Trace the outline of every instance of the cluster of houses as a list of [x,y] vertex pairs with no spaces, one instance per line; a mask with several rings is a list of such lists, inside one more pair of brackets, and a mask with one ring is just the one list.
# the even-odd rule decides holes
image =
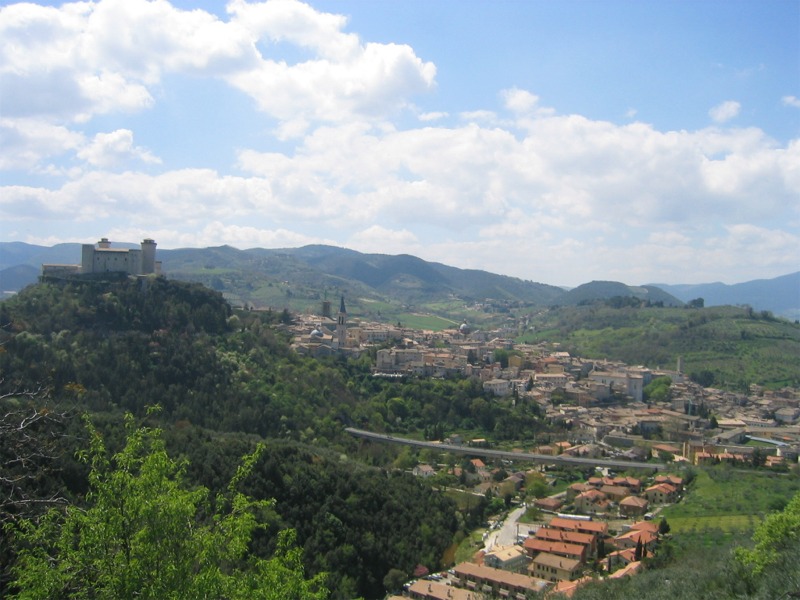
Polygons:
[[673,475],[657,475],[651,485],[643,489],[639,479],[631,477],[591,477],[584,483],[574,483],[567,490],[564,503],[573,505],[575,510],[582,514],[604,515],[617,514],[623,517],[636,517],[648,514],[649,506],[677,502],[683,490],[683,478]]
[[659,526],[652,521],[636,521],[618,535],[609,535],[608,523],[577,517],[555,516],[544,526],[540,527],[520,545],[500,547],[479,556],[477,561],[459,563],[443,578],[439,576],[416,580],[408,586],[405,597],[421,600],[487,600],[491,598],[507,598],[523,600],[532,593],[559,594],[570,596],[578,586],[594,579],[599,575],[589,569],[589,564],[594,561],[607,578],[616,578],[634,575],[642,567],[642,560],[655,552],[660,538]]
[[[681,476],[660,473],[646,479],[628,476],[596,476],[569,486],[564,493],[535,500],[534,504],[546,515],[546,524],[527,525],[527,535],[517,537],[517,545],[497,546],[477,555],[474,562],[461,563],[452,569],[444,582],[440,578],[416,580],[407,588],[406,596],[419,599],[451,599],[473,600],[495,598],[527,598],[531,592],[559,593],[568,596],[580,585],[596,577],[598,571],[604,571],[604,576],[614,578],[632,575],[640,569],[643,559],[655,553],[660,538],[659,525],[648,511],[679,500],[684,490],[684,480]],[[472,459],[477,472],[493,472],[479,459]],[[524,474],[509,475],[509,481],[514,477],[524,480]],[[610,523],[621,531],[610,531]]]

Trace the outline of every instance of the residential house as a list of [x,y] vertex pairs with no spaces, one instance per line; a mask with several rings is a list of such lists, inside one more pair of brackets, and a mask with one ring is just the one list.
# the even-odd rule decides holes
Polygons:
[[654,479],[654,484],[667,483],[675,487],[679,492],[682,491],[683,487],[684,480],[680,477],[675,475],[657,475]]
[[566,531],[552,528],[544,526],[538,529],[535,534],[536,538],[549,541],[554,541],[585,546],[587,549],[587,557],[592,557],[596,555],[597,547],[597,537],[591,534],[574,531]]
[[628,576],[632,576],[638,572],[642,569],[642,563],[637,561],[638,562],[633,562],[609,575],[609,579],[617,579]]
[[575,509],[579,512],[587,514],[600,514],[608,512],[610,508],[610,503],[605,494],[598,490],[592,489],[582,493],[575,498],[574,503]]
[[667,444],[654,444],[651,448],[651,455],[655,458],[660,458],[662,454],[674,456],[682,454],[681,448],[673,445]]
[[636,478],[628,476],[629,477],[620,477],[614,478],[614,485],[618,485],[628,487],[632,492],[637,493],[641,490],[641,481]]
[[553,497],[546,497],[534,500],[534,506],[542,510],[552,512],[556,512],[564,505],[564,501],[562,499]]
[[539,553],[548,553],[563,557],[575,559],[580,562],[585,562],[589,551],[589,547],[580,544],[568,543],[543,539],[535,537],[529,537],[522,543],[525,550],[531,558],[535,558]]
[[435,469],[430,465],[425,464],[421,464],[414,467],[412,471],[413,475],[424,478],[428,478],[434,476],[436,473]]
[[511,382],[508,380],[495,378],[483,383],[483,387],[484,391],[489,392],[497,396],[502,397],[507,396],[512,393],[512,389]]
[[621,567],[624,567],[635,561],[635,548],[624,548],[621,550],[615,551],[608,554],[605,561],[604,566],[609,573],[613,572]]
[[567,502],[571,502],[579,495],[591,489],[595,489],[591,484],[587,483],[582,483],[578,482],[570,485],[566,490],[566,498]]
[[525,550],[519,546],[499,546],[486,553],[483,558],[484,564],[489,567],[520,573],[525,572],[529,562],[529,557]]
[[645,490],[644,495],[651,504],[662,504],[675,502],[678,498],[678,490],[674,485],[667,483],[661,483],[650,486]]
[[614,485],[603,485],[600,489],[601,493],[605,494],[606,497],[613,502],[619,502],[630,495],[630,489],[626,487]]
[[574,519],[563,517],[555,517],[549,522],[548,527],[568,531],[575,531],[583,533],[588,533],[594,535],[599,539],[607,535],[608,531],[608,526],[605,522],[581,520],[582,519]]
[[483,600],[484,596],[468,589],[462,589],[436,582],[427,580],[419,580],[410,585],[408,592],[408,597],[417,600]]
[[552,591],[552,593],[558,596],[563,596],[569,598],[573,596],[578,587],[586,583],[595,580],[590,576],[585,576],[573,581],[561,581],[556,584]]
[[498,595],[515,600],[525,600],[529,594],[542,591],[550,585],[547,581],[525,575],[467,562],[458,564],[454,567],[452,579],[456,587],[461,587],[476,592],[494,595]]
[[637,531],[647,531],[655,535],[659,535],[659,526],[656,522],[652,521],[638,521],[631,525],[630,530]]
[[643,516],[647,511],[650,503],[644,498],[633,496],[628,496],[619,502],[619,510],[622,516],[628,517]]
[[534,577],[548,581],[554,582],[561,581],[571,581],[577,579],[582,572],[583,564],[579,561],[569,558],[548,553],[541,553],[533,559],[529,568],[530,574]]
[[614,538],[614,543],[619,549],[630,548],[636,548],[640,541],[642,546],[647,549],[648,553],[653,552],[658,541],[658,536],[648,531],[636,530],[631,530],[619,535]]

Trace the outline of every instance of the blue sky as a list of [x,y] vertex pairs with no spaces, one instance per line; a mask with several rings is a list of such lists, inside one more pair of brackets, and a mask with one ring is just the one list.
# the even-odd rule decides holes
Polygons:
[[800,1],[457,1],[435,0],[218,2],[101,0],[91,3],[0,3],[0,239],[49,245],[65,241],[156,239],[161,248],[217,246],[280,248],[321,242],[367,252],[406,253],[464,268],[475,268],[558,285],[575,285],[598,278],[640,283],[736,282],[778,276],[800,269]]

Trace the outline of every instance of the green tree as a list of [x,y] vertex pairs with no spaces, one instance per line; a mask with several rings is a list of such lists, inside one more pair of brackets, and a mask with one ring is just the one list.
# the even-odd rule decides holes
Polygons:
[[508,368],[509,353],[507,350],[498,348],[494,350],[493,354],[493,358],[494,362],[499,363],[502,369]]
[[269,500],[254,500],[236,490],[244,478],[248,476],[264,447],[245,457],[226,490],[210,502],[206,488],[187,489],[184,477],[186,465],[168,457],[160,430],[135,426],[132,416],[126,417],[127,438],[124,448],[110,459],[101,436],[87,419],[91,443],[82,458],[91,464],[86,507],[70,506],[64,511],[52,509],[39,521],[29,520],[7,528],[20,550],[13,572],[12,597],[23,599],[52,598],[148,598],[152,599],[239,598],[318,600],[328,597],[323,574],[305,580],[300,550],[295,547],[293,530],[280,532],[275,555],[267,560],[249,555],[248,548],[255,530],[263,528],[274,503]]
[[687,304],[688,309],[689,308],[704,308],[704,300],[702,297],[698,297],[698,298],[690,300]]
[[649,401],[656,402],[665,402],[671,400],[671,379],[667,376],[654,378],[648,385],[644,387],[643,392],[644,398]]
[[[769,514],[756,529],[753,538],[755,545],[753,549],[737,548],[735,555],[738,562],[750,570],[753,575],[757,576],[762,574],[767,568],[780,562],[783,555],[797,550],[800,543],[800,493],[797,493],[783,511]],[[797,585],[800,585],[800,573],[796,577]]]
[[384,577],[383,582],[384,587],[390,592],[397,592],[401,591],[403,585],[408,579],[407,574],[401,570],[393,568],[388,571],[386,576]]
[[658,531],[660,535],[665,535],[670,532],[671,528],[666,518],[662,517],[660,521]]

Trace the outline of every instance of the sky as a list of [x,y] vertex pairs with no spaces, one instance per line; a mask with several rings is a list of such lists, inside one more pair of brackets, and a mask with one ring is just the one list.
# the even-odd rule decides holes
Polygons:
[[572,286],[598,279],[628,283],[737,283],[800,271],[800,0],[462,0],[296,1],[98,0],[94,2],[0,3],[0,240],[38,244],[155,239],[161,249],[229,245],[239,248],[284,248],[323,243],[369,253],[407,254],[461,268],[480,269],[548,284]]

